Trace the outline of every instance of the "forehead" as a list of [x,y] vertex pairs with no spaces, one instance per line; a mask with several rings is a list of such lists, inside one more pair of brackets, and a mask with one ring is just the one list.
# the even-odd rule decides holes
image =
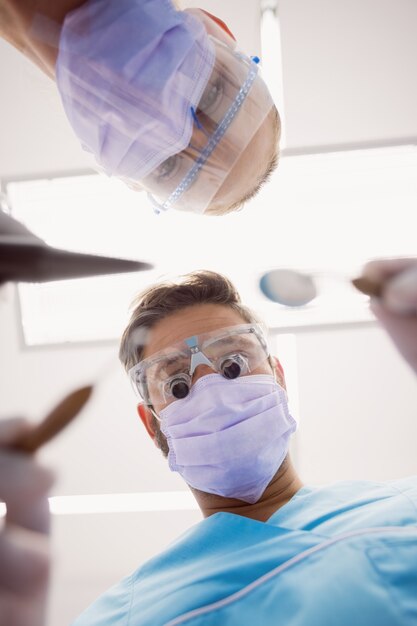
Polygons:
[[[233,204],[262,182],[271,161],[278,150],[278,140],[279,132],[277,128],[276,114],[272,108],[226,177],[210,204],[211,208],[219,209]],[[243,115],[235,120],[236,126],[245,123]]]
[[247,323],[245,319],[230,307],[222,305],[212,304],[202,304],[185,308],[171,314],[157,323],[151,330],[148,336],[148,341],[144,353],[143,358],[148,358],[157,352],[191,336],[222,329],[224,327]]

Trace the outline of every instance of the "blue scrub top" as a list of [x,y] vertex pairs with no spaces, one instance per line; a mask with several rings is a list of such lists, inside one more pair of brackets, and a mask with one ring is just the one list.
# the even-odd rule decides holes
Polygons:
[[166,550],[148,562],[103,595],[76,620],[73,626],[236,626],[374,626],[417,626],[417,476],[387,483],[363,482],[344,482],[321,488],[303,488],[265,523],[228,513],[217,513],[194,526]]

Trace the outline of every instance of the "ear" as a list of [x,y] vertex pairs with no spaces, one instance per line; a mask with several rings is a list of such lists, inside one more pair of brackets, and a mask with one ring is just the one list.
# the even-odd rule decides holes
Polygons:
[[153,416],[151,412],[147,406],[143,403],[139,403],[137,406],[137,411],[140,418],[148,434],[153,441],[157,447],[159,447],[156,439],[156,435],[153,426]]
[[186,10],[186,12],[192,14],[203,22],[208,34],[214,37],[227,45],[232,49],[236,49],[236,38],[223,20],[203,9],[191,8]]
[[273,363],[273,367],[274,373],[280,386],[284,389],[287,390],[286,385],[285,376],[283,368],[280,362],[277,357],[271,355],[271,359]]

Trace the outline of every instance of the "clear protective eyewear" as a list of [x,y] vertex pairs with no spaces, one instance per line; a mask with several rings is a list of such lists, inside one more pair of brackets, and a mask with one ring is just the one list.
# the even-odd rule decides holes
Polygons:
[[199,365],[206,365],[227,379],[235,379],[252,373],[268,360],[269,352],[263,330],[259,324],[242,324],[186,338],[174,345],[162,350],[138,363],[129,370],[128,374],[135,390],[148,406],[162,406],[187,397],[192,386],[194,372]]
[[257,57],[250,58],[210,36],[216,51],[216,58],[214,68],[198,106],[189,110],[194,122],[193,133],[188,147],[179,153],[172,155],[141,181],[142,186],[148,191],[148,196],[157,214],[172,208],[199,213],[204,213],[234,166],[274,106],[267,87],[260,76]]

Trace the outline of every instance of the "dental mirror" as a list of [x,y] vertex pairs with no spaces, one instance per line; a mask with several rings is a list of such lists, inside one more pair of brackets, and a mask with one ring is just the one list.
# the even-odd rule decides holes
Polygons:
[[[301,272],[296,270],[282,268],[278,268],[267,272],[261,277],[259,285],[262,292],[269,300],[288,307],[300,307],[309,304],[318,294],[317,278],[326,274],[318,273],[314,274]],[[349,280],[346,276],[335,274],[328,275],[338,280],[351,283],[357,290],[366,295],[379,297],[382,292],[382,286],[375,283],[364,277],[360,277]]]

